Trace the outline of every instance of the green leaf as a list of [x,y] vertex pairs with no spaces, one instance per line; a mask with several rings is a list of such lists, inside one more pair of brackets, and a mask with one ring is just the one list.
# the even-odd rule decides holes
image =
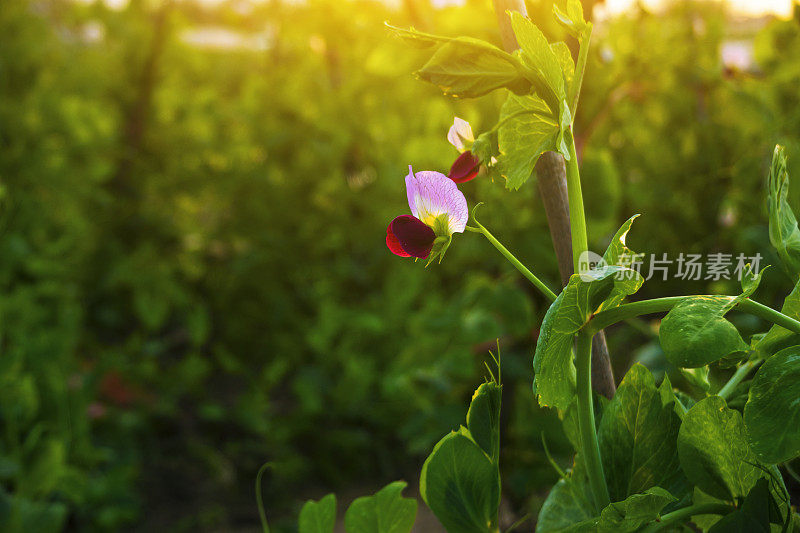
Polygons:
[[556,299],[545,314],[539,333],[534,358],[534,384],[539,403],[542,407],[551,405],[561,409],[567,409],[575,395],[576,379],[576,371],[572,357],[572,345],[575,329],[563,318],[562,305],[564,298],[564,291]]
[[512,27],[521,50],[518,56],[528,71],[528,78],[534,86],[535,92],[548,106],[554,115],[559,113],[560,102],[566,98],[566,91],[562,69],[560,62],[543,33],[529,19],[518,12],[510,12]]
[[584,486],[579,486],[571,479],[565,480],[561,479],[552,489],[540,512],[537,522],[536,533],[576,533],[580,532],[607,533],[631,533],[638,530],[644,525],[658,518],[663,508],[677,499],[667,491],[659,487],[654,487],[641,494],[632,495],[624,500],[612,503],[602,510],[600,516],[591,517],[588,510],[593,506],[585,499],[591,497]]
[[719,520],[709,529],[709,533],[771,533],[770,522],[781,523],[780,512],[776,503],[769,489],[769,484],[766,478],[760,478],[747,495],[740,508]]
[[473,439],[496,464],[499,458],[499,428],[502,386],[492,381],[480,385],[473,395],[467,415],[467,427]]
[[748,400],[744,410],[744,418],[750,445],[757,455],[759,459],[767,463],[778,463],[790,460],[800,454],[800,345],[782,350],[767,360],[759,369],[752,381]]
[[510,190],[516,190],[530,178],[537,162],[542,153],[556,149],[556,142],[559,130],[558,122],[543,100],[535,95],[518,96],[510,93],[500,111],[500,119],[502,124],[498,130],[499,170],[506,181],[506,187]]
[[745,496],[763,473],[757,466],[757,458],[749,446],[742,417],[740,413],[727,407],[724,399],[718,396],[710,396],[695,404],[685,416],[678,435],[678,452],[682,469],[691,483],[709,495],[728,501],[741,496]]
[[636,253],[629,249],[626,244],[627,236],[631,228],[633,221],[641,215],[635,214],[628,219],[618,230],[612,239],[603,256],[603,262],[607,265],[616,265],[625,266],[630,268]]
[[[778,325],[773,325],[767,333],[755,344],[754,348],[758,357],[766,359],[782,349],[793,345],[800,344],[800,336]],[[800,281],[786,298],[781,309],[782,313],[794,319],[800,320]]]
[[402,492],[408,484],[403,481],[397,481],[389,484],[372,496],[360,497],[353,501],[345,514],[345,530],[349,533],[409,533],[413,527],[417,511],[417,502],[414,498],[402,498]]
[[659,332],[660,342],[667,359],[678,367],[693,368],[704,366],[735,352],[748,350],[748,346],[743,340],[735,326],[723,317],[735,304],[736,299],[725,296],[698,296],[685,299],[674,307],[662,321]]
[[517,93],[527,93],[531,85],[523,76],[523,70],[519,62],[513,56],[486,42],[468,37],[460,37],[442,43],[430,59],[417,73],[420,78],[440,87],[445,93],[460,97],[479,97],[499,88],[506,87]]
[[748,298],[756,291],[761,282],[764,272],[770,267],[768,266],[761,269],[757,275],[753,273],[751,265],[748,263],[742,273],[741,283],[742,289],[742,294],[738,299]]
[[423,499],[448,531],[463,533],[484,533],[492,531],[492,525],[497,523],[497,511],[500,501],[500,477],[497,467],[486,453],[472,440],[461,432],[451,432],[438,443],[423,465],[420,482],[420,491]]
[[540,511],[537,520],[536,529],[537,533],[553,533],[565,531],[577,524],[593,518],[590,510],[594,508],[593,499],[590,491],[586,474],[580,456],[576,456],[574,466],[566,479],[559,480],[551,490]]
[[572,275],[567,285],[548,310],[542,323],[534,357],[535,385],[540,405],[567,409],[575,395],[575,369],[571,352],[573,337],[587,322],[594,313],[620,305],[625,297],[636,292],[641,286],[643,279],[639,273],[615,262],[624,262],[622,250],[627,250],[624,241],[634,216],[620,228],[606,251],[602,264],[593,270]]
[[492,165],[492,157],[497,153],[495,145],[496,144],[493,140],[493,132],[484,132],[477,137],[473,143],[471,150],[472,153],[479,158],[484,165],[488,166]]
[[572,36],[582,40],[588,27],[588,25],[584,18],[582,6],[580,0],[567,0],[566,7],[566,13],[553,4],[553,10],[558,22],[568,30]]
[[660,487],[651,487],[641,494],[634,494],[620,502],[612,503],[602,510],[597,526],[596,532],[618,533],[633,532],[649,522],[656,520],[665,506],[677,500],[672,494]]
[[681,419],[676,410],[676,402],[668,379],[657,389],[652,374],[642,364],[635,364],[627,373],[614,397],[605,408],[598,432],[598,440],[609,492],[612,501],[619,501],[657,486],[665,487],[678,497],[685,491],[686,481],[679,467],[677,440]]
[[[719,521],[722,515],[716,514],[702,514],[692,516],[692,523],[696,525],[701,531],[706,531],[714,524]],[[694,487],[692,495],[692,504],[697,505],[708,503],[723,504],[727,503],[723,500],[712,497],[696,487]]]
[[299,517],[299,533],[332,533],[334,529],[336,517],[336,498],[335,494],[328,494],[317,502],[312,500],[307,501],[302,508]]
[[573,81],[575,74],[575,64],[568,46],[564,42],[561,41],[550,44],[550,47],[557,58],[561,68],[565,83],[565,87],[569,87]]
[[775,247],[782,262],[787,272],[794,282],[797,282],[800,272],[800,230],[795,216],[787,200],[789,189],[789,179],[784,148],[778,144],[775,148],[768,183],[769,235],[771,243]]
[[687,369],[681,368],[679,369],[681,374],[689,383],[691,385],[699,389],[704,392],[707,392],[710,388],[710,383],[708,378],[709,370],[707,366],[702,366],[702,367]]

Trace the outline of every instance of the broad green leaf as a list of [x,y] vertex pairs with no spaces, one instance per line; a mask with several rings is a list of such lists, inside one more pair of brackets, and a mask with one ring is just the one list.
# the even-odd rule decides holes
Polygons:
[[[759,357],[764,359],[768,358],[777,352],[787,347],[800,344],[800,336],[778,325],[773,325],[767,333],[756,343],[754,347]],[[799,282],[785,299],[780,312],[796,320],[800,320],[800,282]]]
[[459,97],[479,97],[499,88],[506,87],[517,93],[527,93],[531,85],[523,76],[523,70],[520,63],[513,56],[486,42],[468,37],[460,37],[443,43],[423,67],[416,73],[420,78],[438,86],[447,94]]
[[535,92],[547,105],[554,114],[559,113],[560,102],[566,98],[566,91],[562,69],[560,62],[543,33],[535,26],[531,20],[518,12],[514,11],[510,15],[513,30],[520,48],[519,56],[529,73],[528,78],[534,86]]
[[573,81],[575,74],[575,64],[568,46],[564,42],[561,41],[550,44],[551,49],[558,59],[564,77],[565,87],[569,87]]
[[502,387],[498,384],[492,381],[480,385],[473,395],[467,415],[467,427],[473,439],[496,464],[499,456],[499,427]]
[[748,346],[743,340],[735,326],[723,317],[735,304],[735,299],[725,296],[698,296],[686,299],[674,307],[662,321],[659,332],[660,342],[667,359],[678,367],[693,368],[704,366],[735,352],[748,350]]
[[619,501],[657,486],[663,487],[679,497],[685,489],[686,481],[679,467],[677,440],[681,419],[676,410],[675,399],[668,379],[658,389],[655,385],[652,373],[640,364],[635,364],[627,373],[614,397],[605,408],[598,432],[598,440],[611,501]]
[[569,473],[567,478],[559,480],[551,490],[540,511],[537,520],[536,529],[537,533],[553,533],[566,531],[578,524],[593,518],[591,509],[594,505],[587,478],[580,456],[575,456],[575,466]]
[[575,329],[562,318],[562,305],[564,297],[563,291],[556,299],[545,314],[541,326],[534,356],[535,388],[540,406],[547,406],[551,405],[561,409],[567,409],[575,395],[576,379],[576,371],[572,357],[572,345]]
[[567,0],[566,5],[566,12],[562,11],[554,2],[553,6],[553,10],[557,20],[563,26],[568,29],[572,36],[582,40],[588,27],[588,25],[584,18],[582,6],[580,0]]
[[372,496],[360,497],[353,501],[345,514],[345,529],[347,533],[409,533],[414,525],[417,509],[417,502],[414,498],[402,498],[402,492],[408,484],[403,481],[396,481],[388,485]]
[[423,499],[448,531],[468,533],[486,533],[492,531],[492,525],[496,524],[498,508],[500,501],[500,482],[499,471],[488,455],[472,440],[461,432],[453,432],[441,439],[423,465],[420,482],[420,491]]
[[709,495],[728,501],[741,496],[745,496],[763,473],[757,466],[757,458],[749,446],[743,421],[740,413],[727,407],[724,399],[718,396],[710,396],[695,404],[685,416],[678,435],[678,451],[681,466],[690,482]]
[[625,223],[612,241],[604,256],[608,258],[598,268],[579,274],[573,274],[567,285],[548,310],[542,323],[534,357],[535,385],[540,405],[566,409],[574,399],[575,383],[575,369],[572,357],[572,343],[574,335],[596,313],[619,305],[625,297],[636,292],[644,281],[639,273],[622,265],[611,264],[622,259],[625,238],[633,218]]
[[309,500],[305,503],[301,510],[299,517],[299,533],[332,533],[334,529],[336,517],[336,498],[335,494],[329,494],[318,501]]
[[784,148],[778,144],[775,148],[768,183],[769,235],[771,243],[775,247],[784,266],[793,281],[797,282],[800,271],[800,230],[795,216],[787,200],[789,189],[789,181]]
[[631,533],[637,531],[644,525],[657,519],[664,507],[676,500],[669,492],[659,487],[654,487],[641,494],[632,495],[624,500],[612,503],[602,510],[600,516],[590,517],[591,506],[586,499],[590,497],[589,492],[582,492],[588,489],[574,485],[572,481],[561,479],[551,491],[540,512],[537,522],[536,533],[577,533],[581,532],[606,533]]
[[537,162],[542,153],[556,149],[556,142],[559,130],[558,122],[543,100],[535,95],[519,96],[510,93],[500,111],[500,119],[502,123],[498,131],[499,167],[501,175],[506,179],[506,187],[510,190],[516,190],[530,178]]
[[596,531],[606,533],[622,533],[638,531],[642,526],[657,519],[664,507],[677,499],[662,487],[651,487],[641,494],[634,494],[620,502],[612,503],[602,510],[601,515],[598,521]]
[[770,533],[771,529],[770,523],[782,523],[780,512],[769,490],[769,481],[765,478],[760,478],[747,495],[739,509],[723,517],[709,529],[709,533]]
[[750,445],[761,460],[767,463],[778,463],[790,460],[800,454],[800,345],[782,350],[768,359],[759,369],[752,381],[748,400],[744,410],[744,418]]

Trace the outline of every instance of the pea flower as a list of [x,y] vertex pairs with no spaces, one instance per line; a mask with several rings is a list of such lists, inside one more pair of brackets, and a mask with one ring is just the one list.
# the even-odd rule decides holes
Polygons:
[[428,264],[438,257],[440,262],[451,242],[453,233],[463,233],[468,219],[468,211],[466,199],[459,190],[455,182],[439,172],[429,171],[414,172],[409,165],[409,173],[405,178],[408,202],[412,215],[401,215],[392,220],[387,229],[386,245],[394,254],[403,257],[428,258]]
[[462,183],[470,180],[476,177],[480,169],[481,162],[479,158],[473,154],[470,150],[475,139],[470,124],[461,118],[455,117],[453,125],[449,129],[447,137],[448,141],[461,153],[452,165],[448,175],[450,179],[457,183]]

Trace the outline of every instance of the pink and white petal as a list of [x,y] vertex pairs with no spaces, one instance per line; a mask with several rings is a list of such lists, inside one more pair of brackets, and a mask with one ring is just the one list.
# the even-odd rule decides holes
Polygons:
[[464,232],[468,218],[468,209],[466,199],[455,182],[443,174],[432,171],[421,171],[407,177],[407,182],[409,201],[412,211],[416,217],[428,225],[433,226],[435,218],[446,213],[448,217],[448,225],[449,233]]
[[410,210],[413,216],[419,218],[416,201],[415,199],[419,194],[416,178],[411,165],[409,165],[409,174],[405,177],[405,181],[407,190],[407,197]]
[[447,139],[459,152],[463,152],[466,149],[464,142],[474,142],[474,136],[470,124],[462,119],[457,117],[454,118],[454,123],[450,128],[448,132]]

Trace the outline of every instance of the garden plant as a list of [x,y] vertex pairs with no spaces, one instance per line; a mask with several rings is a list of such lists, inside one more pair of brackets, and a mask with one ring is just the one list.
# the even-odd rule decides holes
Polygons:
[[[433,51],[417,76],[460,98],[475,98],[497,90],[508,93],[495,126],[476,137],[468,123],[456,117],[447,138],[459,153],[448,174],[409,168],[405,183],[410,214],[399,214],[387,227],[386,246],[396,255],[429,267],[418,275],[433,275],[431,268],[446,259],[446,252],[474,233],[482,236],[552,303],[542,321],[532,363],[535,375],[532,390],[540,405],[556,410],[575,452],[571,468],[565,470],[550,459],[560,477],[535,518],[536,531],[680,531],[689,526],[714,533],[733,531],[799,531],[800,519],[794,512],[782,475],[795,475],[786,463],[800,455],[800,229],[788,201],[789,176],[783,147],[775,147],[765,193],[769,215],[769,236],[781,263],[770,268],[752,264],[742,270],[740,294],[674,296],[628,302],[645,282],[625,241],[638,215],[631,216],[615,234],[602,255],[589,250],[574,125],[592,31],[578,0],[570,0],[564,9],[554,8],[554,17],[578,43],[576,59],[566,42],[551,43],[530,19],[518,12],[502,10],[500,20],[511,31],[519,48],[509,51],[470,37],[447,38],[410,29],[389,28],[405,42]],[[500,416],[503,391],[501,345],[486,364],[487,377],[472,397],[463,425],[440,439],[423,465],[419,481],[421,496],[445,528],[452,533],[500,532]],[[502,180],[510,191],[529,185],[538,159],[548,152],[559,154],[566,166],[573,272],[562,289],[549,288],[479,221],[481,210],[502,210],[502,205],[471,206],[458,185],[474,179]],[[655,313],[666,313],[657,332],[665,356],[691,384],[704,391],[700,399],[674,387],[666,375],[659,385],[647,367],[633,364],[610,399],[592,390],[592,339],[608,327]],[[417,502],[402,495],[406,482],[394,482],[372,496],[355,499],[343,516],[347,532],[408,532],[414,526]],[[336,521],[336,497],[331,495],[303,506],[299,520],[300,533],[332,532]],[[779,311],[752,300],[764,276],[787,276],[796,284]],[[729,317],[733,313],[749,314],[769,325],[764,333],[752,335],[748,343]],[[719,387],[709,381],[709,364],[729,370],[729,379]],[[523,527],[527,516],[507,529]]]

